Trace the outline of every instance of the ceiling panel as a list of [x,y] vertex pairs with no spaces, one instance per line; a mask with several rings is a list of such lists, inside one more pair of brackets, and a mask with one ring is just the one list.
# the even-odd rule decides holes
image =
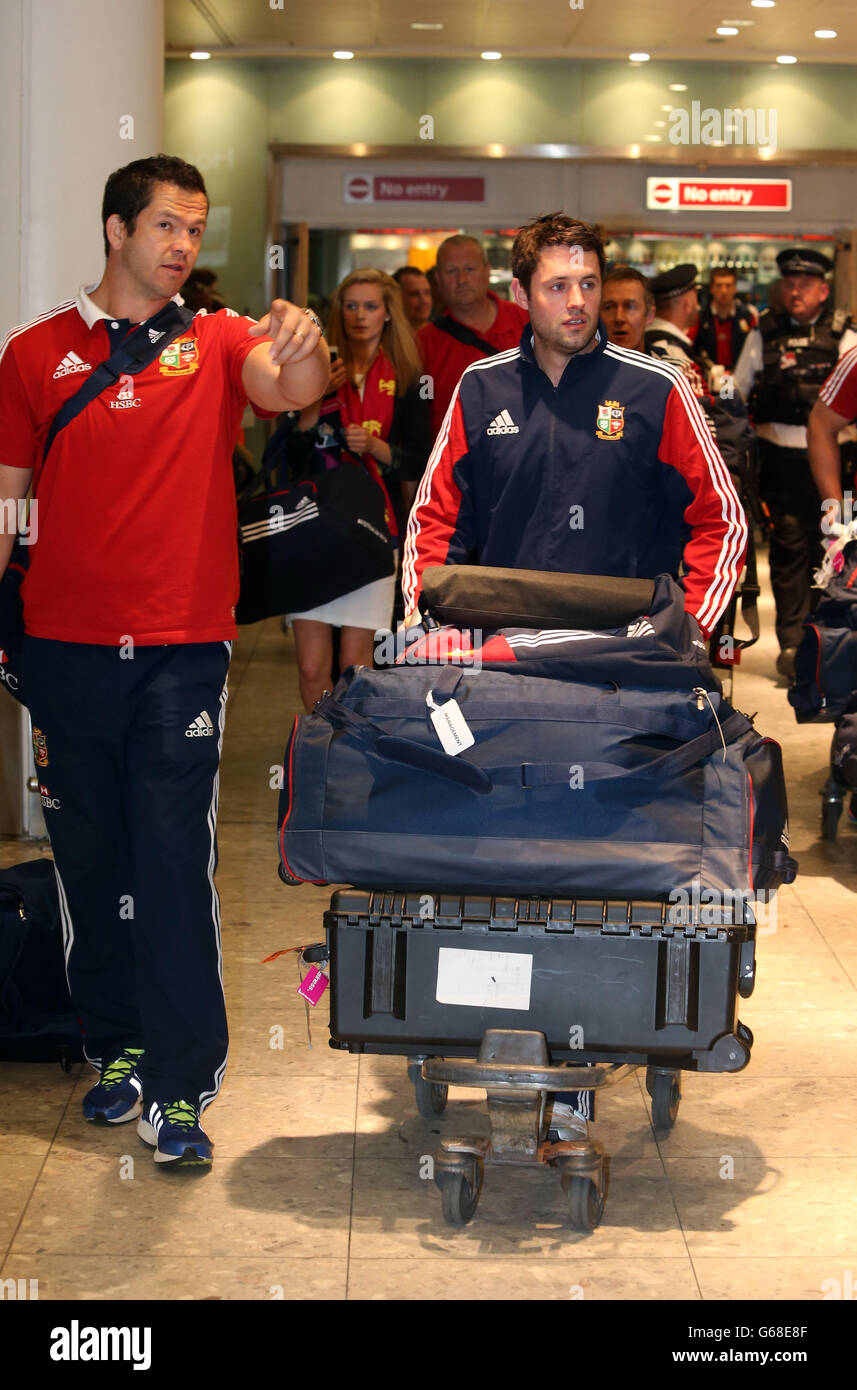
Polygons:
[[[205,46],[221,57],[251,51],[263,57],[323,55],[338,47],[352,48],[358,55],[424,57],[477,55],[485,47],[497,48],[507,57],[623,57],[641,47],[655,58],[694,58],[720,62],[773,61],[778,54],[790,53],[802,60],[844,63],[857,61],[857,0],[778,0],[773,9],[754,9],[747,0],[692,0],[676,6],[676,0],[582,0],[583,9],[573,8],[569,0],[471,0],[368,0],[361,6],[350,0],[285,0],[283,9],[272,9],[270,0],[168,0],[166,7],[167,52]],[[720,39],[714,32],[719,23],[741,20],[739,35]],[[815,28],[836,28],[839,37],[831,42],[813,38]],[[414,30],[412,24],[442,23],[441,31]]]

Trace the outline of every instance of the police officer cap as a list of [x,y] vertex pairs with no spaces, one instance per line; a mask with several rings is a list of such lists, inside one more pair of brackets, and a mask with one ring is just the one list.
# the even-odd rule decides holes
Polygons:
[[689,263],[682,263],[663,273],[653,278],[649,283],[650,290],[656,299],[669,299],[680,296],[693,288],[696,283],[698,271],[696,265]]
[[833,262],[819,251],[803,248],[789,248],[779,253],[776,259],[782,275],[805,274],[817,276],[823,279],[833,268]]

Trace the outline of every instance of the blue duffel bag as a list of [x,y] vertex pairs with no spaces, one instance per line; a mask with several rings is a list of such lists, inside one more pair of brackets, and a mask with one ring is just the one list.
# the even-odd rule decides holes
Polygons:
[[857,688],[857,540],[850,540],[845,544],[838,561],[839,570],[827,576],[824,565],[817,576],[824,584],[824,593],[815,610],[804,622],[804,632],[795,656],[795,677],[787,696],[795,711],[797,722],[833,722],[852,705]]
[[[458,666],[400,666],[378,671],[351,667],[309,716],[297,716],[286,751],[279,813],[282,874],[286,881],[343,882],[360,887],[669,896],[674,890],[747,894],[793,880],[797,866],[788,854],[787,810],[780,748],[712,691],[619,687]],[[456,755],[444,751],[432,714],[452,727],[446,739],[475,740]]]

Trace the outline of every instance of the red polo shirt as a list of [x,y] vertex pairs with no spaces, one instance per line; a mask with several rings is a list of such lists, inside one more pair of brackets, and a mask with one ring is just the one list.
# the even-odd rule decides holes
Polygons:
[[[484,359],[486,355],[477,348],[462,344],[430,322],[419,331],[417,339],[422,355],[426,374],[432,378],[434,395],[431,405],[432,432],[437,435],[457,384],[465,368],[475,361]],[[510,301],[500,300],[496,294],[489,290],[489,297],[497,306],[497,313],[491,328],[477,335],[500,351],[518,347],[523,329],[529,320],[526,311]]]
[[87,374],[110,355],[128,325],[105,316],[83,290],[76,298],[11,331],[0,349],[0,464],[33,470],[37,515],[31,526],[30,568],[22,587],[26,631],[33,636],[71,642],[116,645],[130,637],[140,645],[207,642],[235,637],[234,607],[238,591],[236,511],[231,455],[246,399],[240,379],[244,359],[263,339],[247,337],[252,320],[229,311],[197,314],[189,328],[140,373],[106,389],[57,435],[43,468],[41,455],[50,423]]

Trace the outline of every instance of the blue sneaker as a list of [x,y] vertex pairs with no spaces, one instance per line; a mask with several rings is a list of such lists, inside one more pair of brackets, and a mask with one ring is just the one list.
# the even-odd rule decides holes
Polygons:
[[89,1090],[83,1100],[83,1116],[86,1121],[98,1124],[121,1124],[137,1118],[142,1112],[142,1087],[137,1071],[144,1049],[127,1048],[111,1063],[103,1069],[99,1082]]
[[147,1103],[137,1126],[138,1137],[155,1150],[154,1161],[159,1164],[170,1164],[176,1167],[211,1166],[214,1146],[199,1124],[199,1113],[195,1105],[185,1100],[170,1101],[157,1101]]

